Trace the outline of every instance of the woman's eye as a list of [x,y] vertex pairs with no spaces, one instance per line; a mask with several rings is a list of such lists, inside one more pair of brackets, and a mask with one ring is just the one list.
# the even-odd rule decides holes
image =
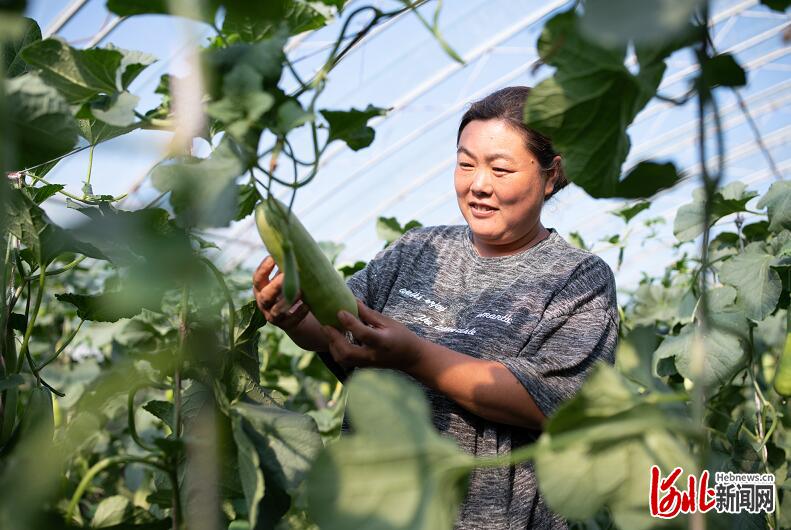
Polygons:
[[493,167],[495,168],[492,168],[494,172],[499,173],[506,173],[510,172],[510,170],[503,168],[497,167]]
[[461,167],[466,169],[471,168],[472,168],[472,164],[464,162],[460,162],[459,165]]

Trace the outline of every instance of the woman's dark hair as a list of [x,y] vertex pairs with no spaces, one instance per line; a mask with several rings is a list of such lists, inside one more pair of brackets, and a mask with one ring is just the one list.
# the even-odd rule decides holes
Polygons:
[[457,145],[462,131],[472,120],[503,120],[524,136],[527,149],[537,158],[544,178],[550,175],[553,170],[558,172],[558,177],[551,193],[545,197],[545,201],[569,184],[562,165],[554,165],[554,157],[561,155],[554,150],[550,139],[525,125],[523,121],[524,105],[531,89],[525,86],[513,86],[501,89],[477,101],[473,102],[461,119],[457,135]]

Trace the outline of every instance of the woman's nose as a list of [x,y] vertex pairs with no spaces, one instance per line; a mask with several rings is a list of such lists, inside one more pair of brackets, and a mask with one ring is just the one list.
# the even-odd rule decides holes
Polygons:
[[491,176],[485,168],[478,168],[476,171],[470,186],[471,191],[476,194],[482,194],[487,195],[492,193],[492,187]]

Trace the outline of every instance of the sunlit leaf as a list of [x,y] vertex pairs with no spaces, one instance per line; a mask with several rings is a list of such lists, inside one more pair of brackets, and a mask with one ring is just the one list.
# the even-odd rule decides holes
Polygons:
[[549,421],[539,442],[535,463],[540,489],[551,509],[570,519],[587,519],[606,506],[620,528],[648,528],[653,525],[648,506],[650,465],[659,465],[663,470],[682,466],[686,473],[695,470],[695,465],[684,445],[673,434],[674,427],[689,428],[687,423],[666,413],[658,407],[641,404],[638,397],[613,368],[600,364],[589,376],[578,395],[563,405]]
[[132,506],[130,502],[126,497],[119,495],[113,495],[102,500],[98,505],[91,521],[91,528],[97,528],[108,527],[121,524],[131,513]]
[[227,225],[237,216],[237,187],[234,180],[246,169],[228,141],[223,141],[211,154],[208,158],[183,157],[161,163],[154,168],[151,173],[152,182],[159,191],[171,191],[170,201],[181,224],[190,227],[218,227]]
[[382,371],[359,371],[348,381],[349,400],[348,409],[355,434],[343,437],[323,450],[311,471],[308,483],[308,505],[310,515],[323,530],[358,528],[451,528],[455,520],[458,507],[464,496],[471,457],[461,452],[452,441],[439,435],[431,424],[429,408],[421,391],[402,376]]
[[[50,38],[35,43],[22,51],[22,58],[40,71],[41,76],[67,98],[70,103],[84,103],[99,94],[115,94],[124,90],[142,68],[155,61],[152,56],[138,52],[128,52],[119,48],[94,48],[81,50],[71,47],[63,41],[55,38]],[[125,57],[131,53],[132,61]]]
[[[572,12],[565,12],[555,16],[547,22],[538,43],[539,53],[543,61],[556,67],[556,73],[532,89],[524,110],[524,122],[551,138],[556,149],[564,154],[566,171],[569,178],[594,197],[619,197],[619,185],[622,165],[630,148],[630,140],[625,131],[636,115],[652,97],[661,77],[661,70],[635,76],[624,65],[625,47],[605,48],[580,35],[576,15]],[[667,170],[663,169],[659,172],[660,178],[654,178],[661,166],[652,167],[642,166],[636,172],[646,171],[656,182],[635,174],[622,187],[626,188],[630,197],[646,196],[659,188],[654,186],[659,183],[665,184]],[[653,188],[644,194],[643,186]]]
[[91,105],[91,113],[100,120],[111,126],[121,128],[126,128],[134,123],[136,119],[134,111],[136,106],[139,101],[139,97],[124,91],[113,95],[104,103]]
[[[699,381],[703,386],[708,388],[727,383],[736,372],[743,367],[747,357],[746,353],[738,337],[719,328],[715,328],[708,331],[703,337],[703,364]],[[655,372],[659,362],[664,359],[672,359],[679,374],[693,381],[697,380],[694,367],[693,350],[694,337],[698,327],[695,323],[684,327],[679,335],[667,337],[655,352],[654,357]]]
[[[704,219],[705,191],[701,188],[693,190],[693,202],[680,207],[675,217],[673,232],[679,241],[687,241],[693,239],[703,233],[705,226]],[[747,211],[747,203],[758,195],[754,192],[746,191],[743,183],[735,181],[714,193],[711,202],[711,211],[710,226],[721,218],[734,213]]]
[[11,78],[19,76],[29,71],[29,67],[21,57],[20,52],[26,46],[36,41],[41,40],[41,31],[38,24],[35,20],[28,18],[23,18],[22,21],[23,28],[19,34],[10,36],[10,39],[0,39],[0,58],[2,58],[5,78]]
[[774,232],[779,232],[784,229],[791,229],[791,182],[785,180],[772,183],[766,194],[762,196],[757,205],[760,208],[767,208],[769,220],[769,229]]
[[610,213],[623,219],[627,223],[633,218],[641,212],[651,207],[651,201],[640,201],[630,206],[625,206]]
[[232,420],[234,441],[237,447],[237,459],[239,467],[239,474],[246,501],[250,528],[254,528],[258,518],[258,505],[264,495],[265,484],[259,457],[254,444],[250,440],[244,429],[242,416],[234,416]]
[[16,144],[16,159],[11,161],[12,168],[20,169],[32,166],[55,158],[69,151],[77,142],[78,129],[69,107],[58,91],[44,83],[37,75],[25,74],[6,82],[6,104],[12,136]]
[[782,289],[781,279],[777,271],[772,268],[777,257],[767,253],[763,244],[759,242],[754,242],[746,246],[744,252],[733,257],[722,264],[719,273],[721,281],[735,287],[738,294],[738,303],[744,310],[747,317],[756,321],[762,320],[772,312],[777,305]]
[[322,446],[321,439],[314,421],[310,417],[283,409],[240,402],[232,406],[233,410],[244,419],[249,427],[247,431],[259,454],[262,465],[268,477],[272,477],[284,491],[293,492],[301,483]]

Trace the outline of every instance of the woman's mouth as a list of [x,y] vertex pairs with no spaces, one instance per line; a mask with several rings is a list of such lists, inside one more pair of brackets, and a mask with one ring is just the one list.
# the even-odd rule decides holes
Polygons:
[[478,203],[470,203],[470,210],[474,217],[483,218],[492,216],[497,210],[496,208],[482,204]]

